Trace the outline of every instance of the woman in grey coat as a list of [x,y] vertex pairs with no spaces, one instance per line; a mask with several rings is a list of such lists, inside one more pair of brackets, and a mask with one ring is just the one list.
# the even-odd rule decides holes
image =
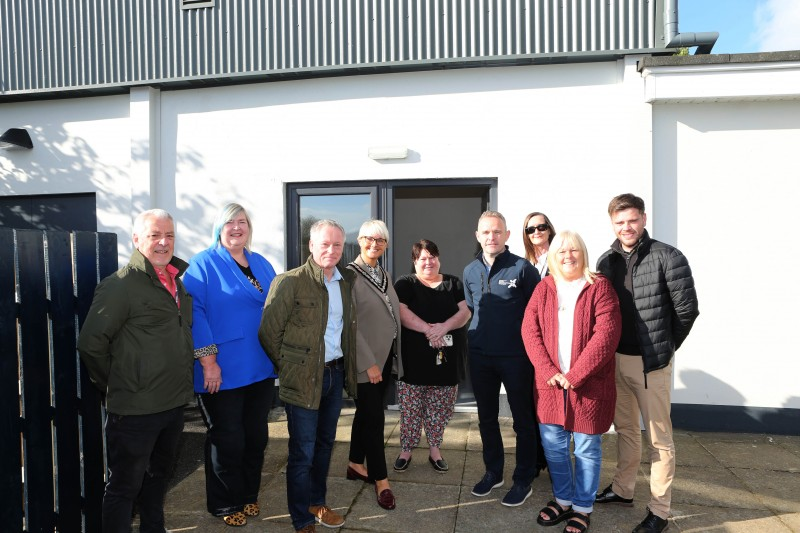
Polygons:
[[357,354],[358,390],[355,413],[352,428],[347,479],[375,483],[377,502],[384,509],[395,509],[395,499],[389,485],[384,449],[384,409],[383,398],[392,373],[402,376],[400,353],[400,326],[399,301],[388,273],[377,263],[388,247],[389,233],[385,223],[379,220],[369,220],[361,226],[358,239],[361,254],[347,266],[358,274],[353,290],[357,311]]

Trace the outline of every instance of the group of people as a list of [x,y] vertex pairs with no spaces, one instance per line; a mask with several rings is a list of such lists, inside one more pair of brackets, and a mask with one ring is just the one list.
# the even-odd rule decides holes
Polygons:
[[[537,211],[526,216],[523,227],[524,258],[508,251],[509,228],[499,211],[485,211],[474,234],[482,249],[459,277],[441,272],[438,245],[423,238],[411,248],[413,273],[393,280],[379,262],[389,245],[390,232],[382,220],[368,220],[358,231],[359,256],[341,269],[346,230],[335,220],[318,220],[310,229],[308,261],[278,276],[266,258],[251,250],[252,222],[242,205],[226,204],[213,225],[211,246],[186,262],[174,256],[175,223],[167,211],[153,209],[136,216],[133,229],[134,252],[128,265],[99,283],[77,345],[91,379],[105,395],[108,478],[103,503],[103,531],[128,532],[134,504],[138,504],[141,532],[165,532],[163,508],[167,476],[177,454],[185,407],[195,394],[206,426],[205,467],[207,509],[232,527],[260,514],[258,498],[276,377],[286,412],[289,437],[286,479],[289,512],[295,531],[314,532],[317,525],[340,528],[346,519],[326,505],[327,479],[344,390],[356,401],[345,477],[373,485],[377,504],[388,511],[395,508],[384,449],[384,396],[394,378],[400,411],[400,450],[392,469],[405,472],[425,428],[430,466],[439,473],[450,469],[441,452],[444,431],[454,411],[459,383],[469,371],[477,407],[485,473],[471,491],[479,498],[504,485],[504,451],[499,422],[501,385],[505,389],[516,435],[516,462],[503,506],[520,506],[532,495],[531,483],[545,468],[549,471],[554,498],[538,512],[537,523],[548,526],[567,521],[565,533],[587,532],[594,503],[631,505],[641,451],[640,414],[651,451],[651,498],[647,515],[633,532],[660,532],[667,528],[675,463],[670,416],[672,357],[689,332],[698,313],[693,279],[686,259],[677,249],[648,237],[644,201],[630,193],[613,198],[608,210],[616,239],[591,272],[585,243],[575,231],[557,232],[547,216]],[[611,484],[600,492],[601,436],[614,422],[617,435],[618,466]]]
[[[675,470],[675,451],[670,414],[673,355],[688,335],[699,312],[692,272],[684,255],[676,248],[652,239],[647,232],[644,200],[632,194],[622,194],[610,200],[608,212],[616,239],[598,261],[596,273],[590,270],[586,245],[580,235],[569,230],[556,233],[550,220],[541,213],[530,213],[524,223],[526,256],[545,277],[535,290],[526,307],[521,330],[527,354],[535,370],[534,402],[554,497],[538,514],[537,523],[548,527],[567,521],[565,533],[585,533],[589,528],[594,504],[631,506],[641,457],[641,419],[650,453],[650,499],[646,517],[633,529],[633,533],[655,533],[667,530],[671,504],[671,487]],[[601,461],[601,437],[613,424],[617,435],[617,466],[611,484],[599,492]]]

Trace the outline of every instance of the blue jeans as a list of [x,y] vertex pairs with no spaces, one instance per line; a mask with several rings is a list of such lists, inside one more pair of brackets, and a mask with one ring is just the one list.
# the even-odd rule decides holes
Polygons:
[[539,444],[538,429],[534,413],[533,394],[533,368],[527,356],[491,356],[470,352],[469,356],[470,376],[478,410],[479,426],[483,449],[483,458],[486,470],[502,478],[504,470],[504,448],[498,419],[500,387],[504,384],[513,420],[513,428],[516,434],[516,465],[513,475],[513,483],[526,486],[531,484],[538,473],[537,465]]
[[102,512],[103,532],[112,533],[130,532],[134,501],[138,502],[141,533],[165,533],[163,507],[168,475],[173,471],[184,423],[184,408],[180,407],[163,412],[144,415],[118,415],[109,413],[106,422],[108,479],[105,489]]
[[[565,507],[572,505],[574,510],[585,513],[591,513],[600,478],[601,462],[601,435],[579,433],[566,430],[561,425],[539,424],[542,441],[552,482],[553,490],[557,503]],[[574,438],[574,452],[575,460],[574,469],[570,454],[570,442]]]
[[289,452],[286,476],[288,507],[294,529],[299,530],[315,522],[315,517],[307,511],[310,505],[325,505],[327,487],[326,483],[335,435],[342,404],[344,366],[340,364],[335,367],[325,367],[323,373],[322,393],[319,408],[315,410],[289,404],[285,406],[289,436]]

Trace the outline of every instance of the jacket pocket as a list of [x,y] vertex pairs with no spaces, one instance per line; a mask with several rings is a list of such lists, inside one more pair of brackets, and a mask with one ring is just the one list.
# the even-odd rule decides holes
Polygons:
[[290,320],[291,323],[297,326],[306,327],[313,324],[318,316],[319,318],[319,301],[311,298],[295,298],[293,304],[293,308]]
[[284,343],[281,347],[279,362],[280,396],[284,401],[305,407],[308,403],[308,391],[312,385],[311,381],[312,371],[310,363],[311,352],[309,348]]
[[609,403],[613,404],[615,399],[615,391],[609,391],[602,381],[599,376],[594,376],[586,381],[574,394],[574,404],[577,412],[597,414],[608,410]]
[[281,347],[280,358],[283,363],[289,363],[302,366],[307,366],[310,352],[310,348],[291,345],[284,343]]

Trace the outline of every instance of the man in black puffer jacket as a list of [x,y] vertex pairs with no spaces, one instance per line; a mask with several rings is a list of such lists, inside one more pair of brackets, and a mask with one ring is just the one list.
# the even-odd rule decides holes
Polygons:
[[671,502],[671,486],[675,469],[675,448],[672,435],[671,410],[672,360],[675,352],[687,337],[699,312],[692,274],[687,259],[676,248],[650,238],[645,228],[646,218],[644,200],[632,194],[623,194],[612,199],[608,210],[617,239],[598,261],[597,270],[611,280],[618,294],[622,317],[622,333],[616,356],[616,376],[617,398],[614,423],[617,434],[618,463],[612,484],[597,494],[596,503],[613,503],[632,506],[635,483],[641,456],[641,433],[639,419],[641,413],[650,450],[651,466],[651,497],[647,516],[632,532],[637,533],[661,532],[667,528]]

